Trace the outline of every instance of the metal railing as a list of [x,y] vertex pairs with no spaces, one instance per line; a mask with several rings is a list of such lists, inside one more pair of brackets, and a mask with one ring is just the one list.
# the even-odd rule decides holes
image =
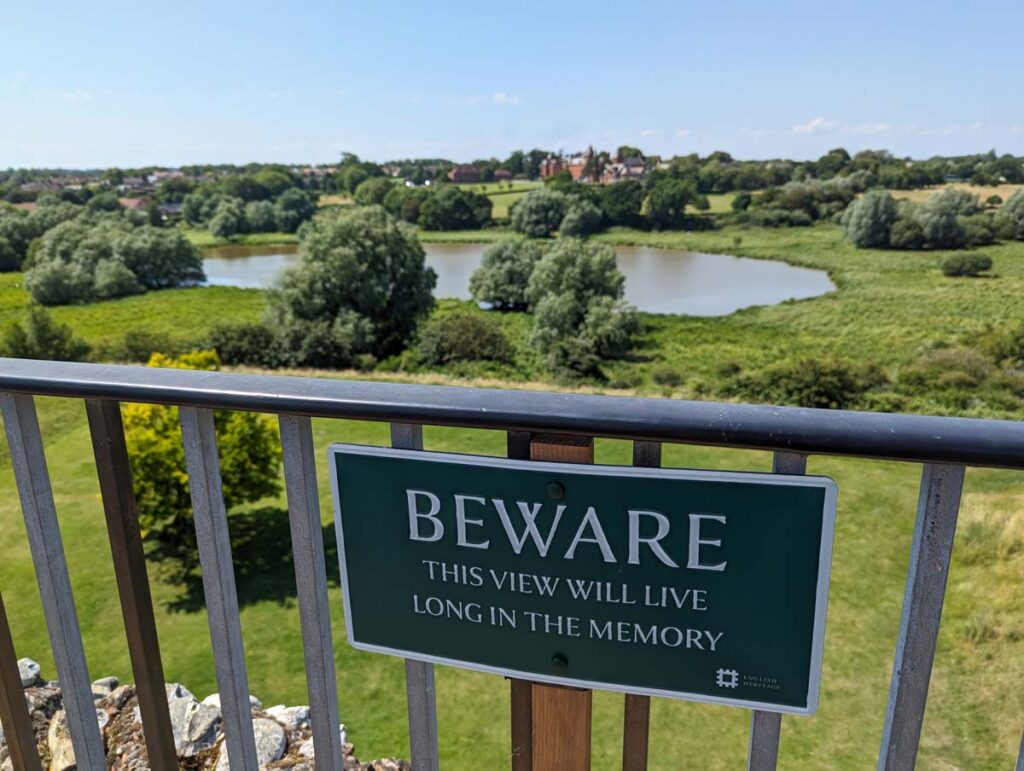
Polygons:
[[[634,465],[659,466],[663,442],[774,451],[774,473],[802,474],[809,454],[925,463],[878,768],[912,769],[916,760],[966,466],[1024,469],[1024,422],[882,414],[683,401],[270,376],[121,366],[0,359],[0,405],[74,748],[80,769],[103,769],[105,761],[33,396],[85,398],[116,575],[151,767],[177,769],[164,689],[162,668],[120,412],[121,401],[179,406],[183,439],[228,757],[234,769],[256,769],[247,675],[212,409],[225,409],[278,414],[317,769],[343,769],[338,705],[311,417],[389,421],[393,447],[423,449],[423,424],[505,430],[509,457],[529,457],[532,435],[553,434],[634,440]],[[438,738],[433,665],[406,661],[410,745],[414,769],[438,769]],[[0,714],[12,754],[30,768],[35,754],[25,711],[10,694],[18,672],[0,597],[0,691]],[[752,715],[747,768],[760,770],[776,768],[781,715],[757,710]],[[626,696],[624,769],[646,768],[649,699]],[[513,768],[530,769],[531,759],[513,747]],[[522,738],[523,726],[513,723],[513,744]],[[523,696],[513,680],[513,705]],[[1017,768],[1024,769],[1023,743]]]

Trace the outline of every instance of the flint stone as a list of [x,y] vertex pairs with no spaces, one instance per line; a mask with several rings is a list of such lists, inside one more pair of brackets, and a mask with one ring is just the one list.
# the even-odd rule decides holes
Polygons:
[[[252,721],[255,739],[257,762],[260,768],[279,759],[284,755],[287,745],[287,741],[285,731],[276,721],[265,718],[257,718]],[[230,767],[226,744],[222,742],[219,758],[215,771],[229,771]]]
[[267,715],[275,720],[289,730],[294,730],[308,725],[310,718],[310,708],[306,706],[287,707],[283,705],[275,705],[266,710]]
[[112,676],[99,679],[95,681],[91,684],[91,688],[94,699],[100,699],[110,694],[113,690],[117,688],[119,684],[118,678]]
[[[219,693],[213,693],[206,697],[201,703],[221,709],[221,701]],[[250,708],[262,709],[262,702],[257,698],[251,694],[249,696]]]
[[194,695],[184,686],[178,683],[167,683],[165,685],[168,701],[179,699],[195,699]]
[[[313,736],[309,736],[299,747],[297,751],[300,756],[311,759],[315,756]],[[344,724],[339,724],[339,733],[344,755],[351,755],[353,751],[352,745],[347,743],[347,736],[346,729]]]
[[192,698],[175,698],[169,702],[169,710],[176,750],[179,757],[190,757],[209,747],[213,746],[217,737],[217,730],[221,720],[221,714],[218,708],[201,703]]
[[22,658],[17,661],[22,687],[27,688],[33,686],[39,681],[40,669],[39,663],[29,658]]

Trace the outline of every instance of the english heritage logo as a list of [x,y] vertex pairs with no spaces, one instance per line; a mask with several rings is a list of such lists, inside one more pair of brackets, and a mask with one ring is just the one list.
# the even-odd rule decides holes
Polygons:
[[738,687],[738,682],[739,674],[735,669],[717,669],[716,685],[723,688],[734,689]]

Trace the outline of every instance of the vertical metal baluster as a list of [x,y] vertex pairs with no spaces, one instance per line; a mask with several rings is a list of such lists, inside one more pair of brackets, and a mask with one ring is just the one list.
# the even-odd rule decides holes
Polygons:
[[24,695],[15,651],[2,596],[0,594],[0,726],[3,730],[7,747],[13,767],[19,771],[41,771],[33,729],[28,708]]
[[[622,767],[623,771],[646,771],[648,766],[650,709],[650,696],[627,694],[624,701],[623,740],[623,752]],[[662,446],[660,442],[637,441],[633,443],[633,466],[659,468],[662,463]]]
[[177,771],[178,767],[173,732],[169,715],[164,676],[134,492],[119,403],[115,401],[88,399],[86,407],[125,629],[142,719],[149,763],[157,771]]
[[[510,678],[510,707],[511,771],[532,771],[533,765],[532,749],[533,743],[532,683],[530,681]],[[507,458],[521,460],[530,460],[530,432],[510,431],[506,434]]]
[[[777,765],[781,728],[781,713],[758,710],[753,710],[749,737],[747,770],[752,771],[774,771]],[[796,453],[776,452],[773,456],[773,473],[797,475],[805,474],[806,469],[806,455]]]
[[962,465],[926,464],[923,471],[910,561],[878,767],[885,771],[901,771],[915,766],[944,598],[965,471]]
[[33,397],[28,394],[0,394],[0,403],[38,584],[64,701],[72,743],[78,766],[89,771],[105,768],[105,758],[77,616]]
[[1024,734],[1022,734],[1021,742],[1020,744],[1017,762],[1015,767],[1015,771],[1024,771]]
[[233,769],[257,769],[257,760],[238,603],[222,484],[213,413],[206,408],[180,407],[180,418],[208,617],[229,762]]
[[342,771],[344,762],[339,727],[339,712],[324,551],[320,514],[313,438],[310,418],[302,416],[280,415],[279,419],[300,616],[316,763],[318,769]]
[[[439,771],[439,752],[434,665],[406,658],[405,663],[411,759],[412,765],[417,771]],[[417,424],[391,423],[391,443],[394,448],[423,450],[422,426]]]

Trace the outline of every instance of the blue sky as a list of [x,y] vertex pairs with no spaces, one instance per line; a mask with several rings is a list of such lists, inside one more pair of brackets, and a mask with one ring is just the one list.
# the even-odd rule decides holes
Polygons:
[[884,2],[651,1],[643,3],[560,0],[511,2],[448,0],[299,1],[177,0],[173,3],[71,2],[44,3],[0,0],[0,166],[93,166],[263,161],[331,162],[345,149],[372,159],[437,156],[465,160],[534,147],[569,150],[630,144],[664,155],[725,149],[738,157],[816,157],[832,147],[884,147],[913,157],[989,150],[1024,154],[1024,64],[1019,57],[1024,1],[994,0],[985,3],[903,0]]

